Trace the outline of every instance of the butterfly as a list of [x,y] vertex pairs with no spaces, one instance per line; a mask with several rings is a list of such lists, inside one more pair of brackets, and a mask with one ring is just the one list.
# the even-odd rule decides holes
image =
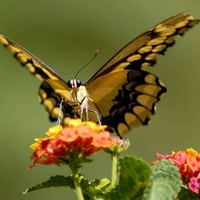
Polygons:
[[40,101],[44,106],[49,114],[50,120],[55,121],[60,117],[61,122],[65,123],[69,117],[74,118],[83,118],[86,120],[98,121],[108,126],[109,129],[116,132],[121,138],[133,128],[143,125],[147,125],[151,117],[155,112],[155,104],[160,101],[162,94],[166,92],[166,88],[159,78],[145,69],[149,66],[153,66],[156,62],[158,53],[164,55],[167,48],[173,46],[175,42],[175,37],[178,35],[182,36],[187,30],[191,28],[200,21],[195,19],[189,14],[181,13],[163,21],[134,39],[125,46],[118,52],[106,63],[83,85],[80,80],[76,78],[66,81],[62,78],[52,69],[27,50],[15,42],[0,34],[0,40],[14,55],[16,59],[36,77],[42,81],[39,90]]

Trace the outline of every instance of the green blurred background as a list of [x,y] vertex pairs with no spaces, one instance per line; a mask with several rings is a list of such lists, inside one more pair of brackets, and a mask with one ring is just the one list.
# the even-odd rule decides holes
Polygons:
[[[42,1],[36,0],[32,1],[22,0],[0,0],[0,32],[18,42],[49,65],[56,71],[63,72],[62,76],[67,79],[75,74],[94,54],[96,49],[100,49],[99,55],[79,76],[84,82],[110,58],[114,53],[139,34],[163,20],[180,12],[188,12],[200,19],[200,0],[142,0],[138,1],[134,0],[103,0],[99,1],[93,0],[80,1],[76,0]],[[48,120],[47,114],[42,106],[37,103],[37,92],[40,82],[21,67],[8,51],[0,46],[0,89],[1,93],[0,112],[0,130],[1,134],[0,147],[1,156],[0,163],[0,200],[7,200],[34,200],[75,199],[73,192],[67,188],[50,189],[38,191],[19,197],[19,194],[27,188],[44,181],[52,175],[61,174],[69,174],[67,167],[47,166],[38,165],[30,172],[25,171],[30,163],[31,150],[29,148],[35,137],[41,137],[51,124]],[[131,146],[126,154],[138,156],[149,162],[154,161],[156,152],[169,153],[173,150],[178,151],[191,146],[200,152],[200,52],[200,26],[197,26],[182,38],[179,37],[176,45],[168,51],[164,57],[160,56],[153,72],[158,75],[168,88],[168,93],[164,95],[163,101],[157,105],[157,114],[153,117],[152,122],[149,126],[133,130],[128,136],[131,142]],[[83,167],[82,171],[89,179],[110,177],[110,159],[105,154],[101,153],[94,156],[94,162]]]

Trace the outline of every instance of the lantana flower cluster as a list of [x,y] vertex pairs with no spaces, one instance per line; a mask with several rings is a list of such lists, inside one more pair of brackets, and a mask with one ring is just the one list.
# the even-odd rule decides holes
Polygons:
[[182,177],[183,183],[193,192],[197,194],[199,194],[200,192],[200,155],[198,152],[191,148],[189,148],[184,151],[172,152],[172,154],[168,155],[163,155],[158,153],[157,156],[158,159],[165,159],[173,162],[175,166],[176,166],[180,169],[179,170]]
[[118,142],[113,138],[111,137],[109,132],[103,130],[106,126],[100,126],[92,122],[83,122],[79,119],[70,119],[67,128],[60,125],[55,126],[50,128],[46,134],[49,137],[43,138],[35,138],[36,142],[29,147],[34,150],[33,154],[31,158],[32,163],[29,170],[37,163],[42,164],[68,164],[72,160],[78,163],[84,162],[85,158],[99,151],[99,150],[108,148],[116,144]]

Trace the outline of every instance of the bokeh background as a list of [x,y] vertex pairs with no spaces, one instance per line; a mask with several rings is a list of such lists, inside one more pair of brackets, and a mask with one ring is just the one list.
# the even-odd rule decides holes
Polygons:
[[[180,12],[188,12],[200,19],[200,0],[194,0],[145,0],[123,0],[100,0],[90,0],[80,1],[76,0],[42,1],[36,0],[32,1],[22,0],[0,0],[0,32],[16,41],[40,58],[56,71],[61,72],[62,77],[67,79],[74,76],[77,71],[94,55],[96,48],[100,50],[98,57],[78,75],[85,82],[96,71],[117,51],[136,36],[163,20]],[[33,192],[19,197],[19,194],[27,188],[44,181],[53,175],[59,174],[63,175],[71,173],[67,167],[47,166],[38,165],[30,172],[25,171],[30,163],[31,150],[29,148],[35,137],[41,137],[51,124],[48,120],[46,111],[37,101],[37,92],[40,82],[21,67],[18,63],[4,47],[0,47],[0,157],[0,200],[33,200],[76,199],[74,193],[67,188],[55,188]],[[135,155],[149,162],[154,161],[156,152],[169,153],[173,150],[177,151],[190,147],[200,151],[200,25],[187,33],[183,38],[179,37],[175,46],[167,51],[166,56],[160,56],[153,72],[158,75],[168,88],[168,92],[157,106],[157,112],[149,126],[135,129],[127,136],[132,143],[126,154]],[[94,156],[94,162],[83,167],[82,171],[89,179],[110,177],[110,158],[106,155],[101,153]]]

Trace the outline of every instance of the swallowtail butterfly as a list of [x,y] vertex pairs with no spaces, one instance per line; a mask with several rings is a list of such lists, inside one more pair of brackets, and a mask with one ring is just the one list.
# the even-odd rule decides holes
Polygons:
[[166,88],[156,75],[146,71],[146,66],[152,66],[156,63],[157,55],[160,54],[164,55],[167,48],[172,46],[175,42],[176,35],[183,35],[187,30],[191,28],[200,21],[195,19],[189,14],[182,13],[165,20],[137,37],[130,42],[118,52],[83,85],[79,79],[73,79],[66,81],[62,78],[52,69],[24,48],[18,44],[4,36],[0,34],[0,40],[14,55],[16,59],[36,77],[43,81],[39,89],[39,95],[41,104],[43,104],[49,114],[51,120],[56,120],[60,115],[63,124],[68,117],[74,118],[79,117],[97,121],[97,115],[101,123],[106,125],[122,137],[132,128],[143,125],[147,125],[151,117],[155,111],[155,104],[159,101],[162,94],[166,92]]

